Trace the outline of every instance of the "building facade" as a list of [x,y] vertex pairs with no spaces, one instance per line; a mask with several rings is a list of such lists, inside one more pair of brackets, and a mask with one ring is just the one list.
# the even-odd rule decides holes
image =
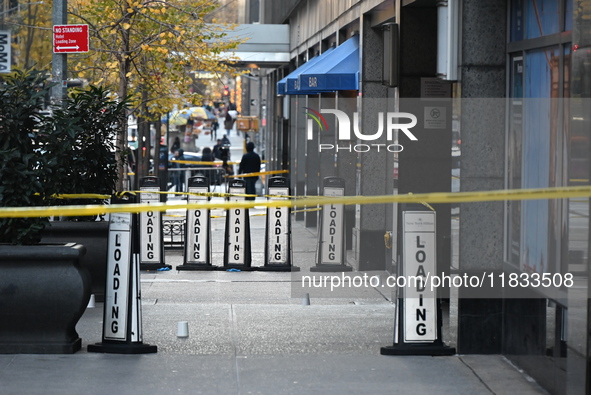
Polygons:
[[[345,195],[374,195],[451,191],[452,147],[462,146],[459,168],[461,191],[481,191],[589,185],[591,66],[591,0],[397,0],[297,0],[277,2],[260,1],[261,22],[290,25],[290,65],[261,71],[265,77],[267,158],[271,169],[289,169],[294,195],[321,195],[324,176],[337,176],[345,180]],[[556,287],[520,286],[520,295],[509,294],[508,285],[483,294],[459,291],[456,346],[459,353],[503,353],[553,394],[591,392],[589,336],[589,199],[580,198],[463,203],[460,207],[458,263],[454,262],[451,243],[453,218],[458,210],[448,204],[433,205],[437,213],[437,248],[439,271],[466,273],[547,274],[562,282],[568,277],[574,282]],[[391,270],[398,257],[383,244],[384,233],[396,231],[394,206],[383,204],[346,207],[348,263],[358,270]],[[366,136],[379,128],[378,114],[393,111],[417,114],[416,143],[401,135],[388,139],[386,132],[370,143],[386,146],[395,143],[405,147],[401,152],[379,151],[362,152],[367,141],[353,137],[348,141],[342,141],[336,117],[326,115],[324,132],[307,134],[308,117],[304,109],[330,108],[359,114],[359,127]],[[280,92],[282,80],[298,69],[303,76],[321,77],[303,68],[317,57],[335,52],[340,46],[351,45],[352,40],[358,43],[358,86],[344,84],[331,90],[298,86],[294,91]],[[442,109],[447,115],[440,128],[434,127],[427,109]],[[319,226],[317,212],[306,212],[295,216],[311,228]],[[320,145],[345,148],[319,150]],[[305,83],[322,84],[319,78]]]

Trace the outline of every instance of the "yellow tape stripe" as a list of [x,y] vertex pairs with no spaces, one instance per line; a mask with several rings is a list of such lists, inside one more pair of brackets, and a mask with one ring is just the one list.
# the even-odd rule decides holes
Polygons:
[[[100,194],[84,193],[82,194],[54,194],[50,196],[51,198],[60,199],[103,199],[103,200],[111,198],[111,195]],[[38,193],[34,194],[37,195],[41,195]]]
[[109,195],[101,194],[93,194],[88,193],[84,194],[66,194],[52,195],[53,198],[62,199],[109,199],[113,196]]
[[175,160],[170,162],[171,163],[190,164],[209,165],[218,165],[220,166],[224,163],[221,161],[195,161],[179,160]]
[[257,172],[241,174],[237,175],[225,176],[225,178],[234,178],[251,177],[263,175],[280,174],[290,172],[287,170],[275,170],[273,171]]
[[346,205],[359,204],[414,203],[458,203],[515,200],[550,199],[559,199],[581,197],[591,197],[591,186],[584,187],[568,187],[533,189],[517,190],[499,190],[479,192],[439,193],[397,195],[359,196],[333,197],[320,197],[290,200],[226,202],[205,202],[187,203],[173,206],[162,203],[144,204],[131,204],[72,206],[0,208],[0,218],[10,218],[39,217],[57,215],[69,216],[96,215],[104,213],[129,212],[135,213],[151,211],[165,211],[169,209],[183,209],[215,208],[219,209],[265,207],[301,207],[328,204],[342,204]]
[[306,209],[294,210],[290,213],[294,214],[292,213],[309,212],[318,211],[322,210],[322,207],[318,208]]
[[230,193],[214,192],[179,192],[157,191],[143,191],[132,191],[133,194],[142,194],[140,193],[149,194],[154,194],[187,195],[201,196],[218,197],[256,197],[259,195],[247,194]]
[[[196,161],[178,160],[174,160],[169,162],[170,163],[191,164],[212,165],[221,166],[223,163],[223,161]],[[228,161],[227,164],[232,165],[240,164],[240,161]],[[262,161],[262,163],[266,163],[266,161]],[[168,168],[172,168],[174,167],[170,167]]]

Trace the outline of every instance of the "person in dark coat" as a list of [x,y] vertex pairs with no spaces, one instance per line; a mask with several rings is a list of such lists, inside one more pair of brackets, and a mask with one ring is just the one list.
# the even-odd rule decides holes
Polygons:
[[[175,186],[175,192],[184,192],[185,175],[185,171],[173,171],[172,174],[173,182]],[[185,165],[174,161],[180,161],[184,160],[184,149],[179,149],[174,152],[174,156],[171,163],[173,168],[181,169],[185,167]]]
[[222,154],[221,150],[222,146],[222,141],[221,139],[217,139],[217,142],[215,146],[214,144],[213,151],[213,155],[215,159],[219,159],[222,160]]
[[226,114],[224,122],[224,127],[226,131],[227,136],[230,136],[232,130],[234,125],[235,119],[233,119],[229,112],[226,112]]
[[181,148],[181,143],[179,137],[176,137],[171,147],[170,151],[174,154],[177,150]]
[[219,123],[217,118],[215,118],[212,123],[211,130],[211,139],[212,141],[216,139],[217,139],[217,131],[219,128]]
[[[247,153],[243,155],[239,167],[239,174],[243,174],[250,173],[260,172],[261,164],[261,160],[259,155],[254,152],[255,144],[252,142],[248,142],[246,146]],[[256,195],[256,183],[259,177],[257,176],[253,176],[249,177],[244,177],[246,184],[246,194]],[[247,197],[246,200],[255,200],[255,196],[251,197]]]
[[[216,160],[215,159],[211,150],[209,147],[205,147],[202,152],[202,156],[201,160],[204,162],[213,162]],[[205,170],[207,171],[204,171],[205,175],[208,179],[210,184],[215,184],[214,173],[214,171],[209,170]],[[203,165],[199,167],[204,167],[209,168],[213,167],[213,163],[210,165]]]

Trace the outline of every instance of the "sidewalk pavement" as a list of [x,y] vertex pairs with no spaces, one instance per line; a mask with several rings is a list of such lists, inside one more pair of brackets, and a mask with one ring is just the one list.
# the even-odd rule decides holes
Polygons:
[[[499,355],[457,355],[449,357],[397,356],[380,356],[380,347],[392,345],[395,308],[391,296],[378,288],[361,289],[355,292],[338,292],[328,297],[310,297],[310,305],[304,305],[299,285],[290,272],[177,271],[176,266],[183,263],[182,250],[166,250],[166,262],[174,267],[171,271],[142,271],[141,276],[142,308],[144,343],[158,346],[158,353],[139,355],[100,354],[86,352],[86,346],[102,341],[103,303],[87,309],[76,328],[83,342],[83,350],[71,355],[0,355],[0,393],[4,395],[35,394],[139,394],[143,395],[190,394],[443,394],[546,394],[539,386]],[[294,244],[294,263],[305,275],[315,263],[316,233],[295,220],[292,225]],[[263,265],[265,216],[251,216],[251,232],[254,267]],[[212,218],[213,265],[224,265],[222,252],[225,220]],[[188,321],[189,338],[177,338],[178,321]],[[254,208],[250,215],[265,211]]]

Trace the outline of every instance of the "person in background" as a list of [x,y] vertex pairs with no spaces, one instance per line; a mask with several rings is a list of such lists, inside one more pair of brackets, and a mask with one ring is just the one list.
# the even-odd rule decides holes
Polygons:
[[224,127],[226,131],[226,135],[229,136],[231,135],[231,132],[233,128],[235,120],[232,117],[229,112],[226,112],[226,114],[224,122]]
[[226,175],[234,175],[233,165],[229,164],[228,162],[230,159],[230,152],[231,144],[229,140],[225,134],[221,140],[220,155],[223,162],[223,167],[225,171]]
[[231,143],[227,135],[224,135],[222,139],[222,146],[229,149],[231,147]]
[[219,128],[219,123],[217,117],[213,120],[211,130],[211,140],[217,139],[217,131]]
[[[175,192],[184,192],[185,171],[178,170],[174,170],[172,173],[173,182],[175,186]],[[178,149],[174,152],[174,156],[171,163],[173,168],[178,169],[185,168],[184,164],[176,162],[184,160],[184,149]]]
[[222,149],[222,141],[221,139],[217,139],[217,142],[215,146],[214,144],[213,151],[213,155],[215,159],[219,159],[222,160],[221,147]]
[[175,138],[170,150],[172,154],[173,153],[174,155],[174,152],[181,148],[181,143],[179,137],[175,137]]
[[[261,160],[259,155],[254,152],[255,144],[252,142],[248,142],[246,146],[247,153],[243,155],[239,167],[238,174],[255,173],[260,172],[261,164]],[[246,194],[256,195],[256,183],[259,177],[257,176],[252,176],[248,177],[244,177],[246,184]],[[247,197],[246,200],[255,200],[254,196],[250,197]]]
[[[202,151],[202,156],[201,161],[206,162],[212,162],[212,164],[210,165],[202,165],[199,167],[204,167],[209,168],[213,167],[213,163],[215,160],[214,156],[210,147],[204,147]],[[215,172],[211,170],[207,170],[205,171],[204,172],[206,177],[207,177],[210,184],[215,184],[214,174]]]

